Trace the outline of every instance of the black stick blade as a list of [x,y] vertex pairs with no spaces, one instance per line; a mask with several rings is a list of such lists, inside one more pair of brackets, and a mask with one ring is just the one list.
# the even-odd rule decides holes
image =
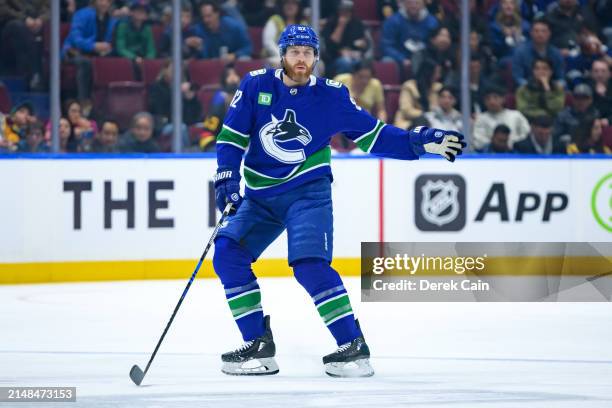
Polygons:
[[135,365],[131,368],[130,373],[130,377],[133,382],[137,385],[140,385],[144,377],[144,372],[136,365]]

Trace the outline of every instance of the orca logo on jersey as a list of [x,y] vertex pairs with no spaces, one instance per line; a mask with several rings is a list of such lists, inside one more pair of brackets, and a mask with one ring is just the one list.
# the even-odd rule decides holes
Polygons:
[[291,164],[302,163],[306,158],[305,151],[300,146],[305,146],[312,141],[312,137],[309,131],[298,122],[295,111],[290,109],[286,109],[283,119],[279,120],[272,114],[272,120],[261,128],[259,135],[265,152],[276,159],[284,163]]

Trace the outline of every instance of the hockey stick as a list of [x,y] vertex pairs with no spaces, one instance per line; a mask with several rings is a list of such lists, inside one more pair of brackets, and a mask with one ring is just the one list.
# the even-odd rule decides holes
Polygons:
[[232,203],[228,203],[225,208],[220,219],[215,228],[200,258],[198,263],[187,284],[173,312],[171,317],[166,326],[153,352],[143,373],[138,365],[134,365],[131,369],[129,374],[131,379],[136,385],[140,385],[144,377],[148,371],[168,330],[174,319],[187,293],[199,270],[207,254],[215,239],[219,229],[232,208]]

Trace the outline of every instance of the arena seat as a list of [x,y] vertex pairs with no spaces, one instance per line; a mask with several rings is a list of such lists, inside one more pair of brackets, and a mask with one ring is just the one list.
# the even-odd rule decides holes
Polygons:
[[400,77],[398,67],[395,62],[376,61],[372,64],[375,72],[375,77],[379,79],[384,85],[400,85]]
[[604,145],[611,149],[612,149],[612,126],[607,126],[602,129],[602,141]]
[[262,37],[263,27],[248,27],[248,31],[249,37],[252,43],[253,50],[252,54],[253,58],[260,58],[263,45],[262,44]]
[[238,75],[242,77],[251,71],[258,70],[266,67],[268,61],[264,59],[253,59],[251,60],[240,60],[236,61],[235,66]]
[[166,63],[166,59],[144,59],[142,66],[142,79],[144,83],[148,86],[155,82],[159,73]]
[[0,83],[0,112],[5,113],[9,113],[12,106],[11,98],[10,94],[4,84]]
[[113,82],[109,84],[106,97],[106,106],[105,111],[108,118],[116,121],[122,131],[127,129],[133,116],[137,113],[146,110],[145,91],[145,83],[128,81],[126,82]]
[[151,27],[152,33],[154,38],[154,42],[156,49],[156,50],[159,55],[160,49],[161,39],[164,32],[166,28],[161,24],[152,24]]
[[384,88],[385,103],[385,107],[387,114],[387,123],[393,123],[394,118],[397,111],[399,107],[399,99],[401,87],[398,85],[385,85]]
[[222,60],[218,59],[205,59],[201,60],[190,60],[188,67],[188,72],[191,82],[193,82],[199,87],[204,86],[202,85],[218,84],[220,80],[220,76],[224,68],[224,64]]
[[130,59],[117,57],[98,57],[92,58],[93,80],[94,88],[100,88],[106,86],[112,82],[123,81],[134,81],[134,72],[132,62]]
[[214,95],[221,87],[217,84],[213,85],[205,85],[200,88],[197,94],[198,99],[202,107],[202,111],[206,117],[207,113],[208,114],[210,103]]
[[377,7],[377,2],[370,0],[355,0],[353,9],[354,15],[362,20],[377,20],[379,19]]

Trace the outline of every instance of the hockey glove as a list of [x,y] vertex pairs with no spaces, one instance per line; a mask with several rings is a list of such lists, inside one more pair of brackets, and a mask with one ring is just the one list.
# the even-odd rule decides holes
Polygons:
[[232,203],[233,205],[231,213],[235,213],[241,204],[243,199],[240,193],[240,174],[238,170],[229,168],[218,168],[213,180],[214,180],[215,194],[217,208],[222,212],[227,204],[228,203]]
[[421,139],[423,147],[426,152],[440,155],[449,161],[453,162],[457,156],[462,154],[462,150],[466,147],[466,143],[464,141],[464,137],[461,133],[454,131],[450,131],[434,128],[427,128],[422,132]]

